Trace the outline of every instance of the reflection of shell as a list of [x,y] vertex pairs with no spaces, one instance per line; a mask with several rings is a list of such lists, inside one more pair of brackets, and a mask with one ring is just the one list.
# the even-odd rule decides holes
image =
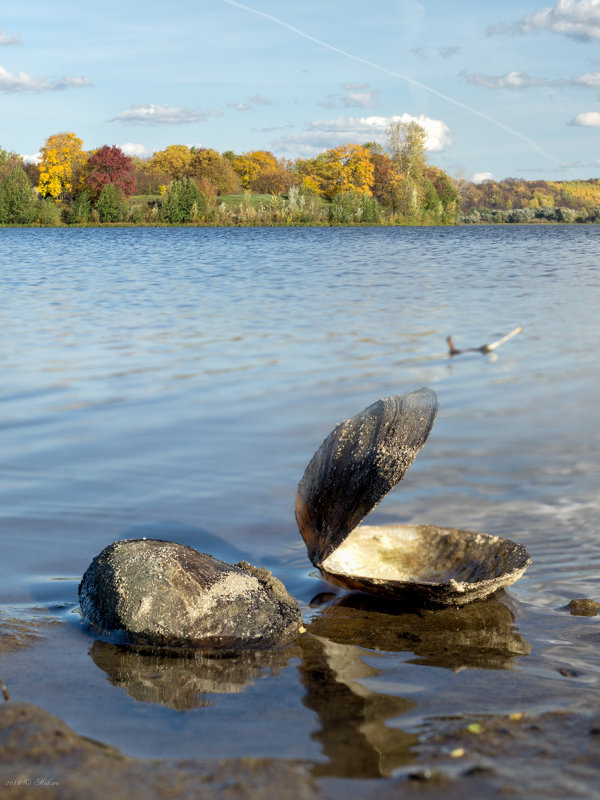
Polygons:
[[312,458],[299,485],[296,500],[296,518],[312,561],[328,579],[348,588],[434,605],[462,604],[485,597],[517,580],[532,562],[524,548],[514,542],[485,534],[430,526],[397,525],[377,527],[359,525],[362,520],[402,478],[429,436],[438,410],[437,396],[431,390],[422,389],[404,396],[383,398],[352,419],[339,423]]
[[243,647],[268,647],[295,636],[299,630],[301,618],[298,606],[280,582],[264,569],[257,569],[244,562],[233,566],[180,544],[157,540],[139,539],[117,541],[107,547],[92,561],[78,589],[83,617],[102,630],[124,632],[128,641],[164,646],[193,646],[208,649],[237,649]]
[[458,671],[466,668],[489,669],[510,669],[513,659],[530,654],[531,646],[515,628],[515,614],[500,600],[494,597],[468,604],[461,608],[449,607],[432,610],[416,609],[398,614],[385,598],[365,594],[350,593],[342,596],[314,616],[308,627],[311,637],[318,637],[345,645],[361,648],[363,653],[375,651],[409,652],[414,654],[413,662]]

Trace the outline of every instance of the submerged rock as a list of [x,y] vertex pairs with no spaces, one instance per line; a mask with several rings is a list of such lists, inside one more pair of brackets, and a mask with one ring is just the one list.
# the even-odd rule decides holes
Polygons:
[[197,647],[209,650],[237,650],[241,648],[267,648],[293,639],[299,632],[302,620],[297,603],[287,592],[283,584],[268,571],[243,562],[233,566],[184,545],[161,540],[134,539],[117,541],[105,548],[90,564],[79,587],[80,606],[83,617],[103,631],[124,633],[127,641],[168,647]]
[[565,609],[569,610],[571,615],[582,616],[596,616],[600,610],[600,603],[588,598],[577,598],[571,600],[565,607]]

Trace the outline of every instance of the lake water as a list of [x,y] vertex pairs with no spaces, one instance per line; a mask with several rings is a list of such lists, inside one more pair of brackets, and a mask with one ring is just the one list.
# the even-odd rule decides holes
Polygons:
[[[82,733],[144,758],[252,756],[305,759],[318,775],[359,779],[398,775],[410,767],[423,732],[448,715],[584,710],[597,701],[600,679],[600,617],[572,617],[563,607],[573,597],[600,599],[599,388],[600,226],[500,226],[459,228],[258,229],[0,229],[0,409],[1,612],[6,619],[43,623],[34,644],[0,656],[0,672],[13,698],[40,704]],[[430,439],[400,486],[373,512],[373,522],[403,521],[482,530],[525,544],[534,562],[521,580],[495,599],[459,610],[406,615],[341,597],[313,598],[331,590],[310,564],[292,513],[295,489],[311,456],[337,421],[352,416],[377,399],[423,386],[438,392],[441,410]],[[141,535],[173,539],[233,562],[242,558],[271,569],[300,601],[310,635],[288,650],[210,663],[138,655],[95,640],[76,613],[78,582],[93,556],[114,539]],[[446,335],[460,348],[489,343],[521,324],[524,331],[489,355],[447,356]]]

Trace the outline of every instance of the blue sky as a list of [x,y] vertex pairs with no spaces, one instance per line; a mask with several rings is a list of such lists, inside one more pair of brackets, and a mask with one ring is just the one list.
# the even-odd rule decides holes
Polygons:
[[385,139],[385,127],[391,118],[416,119],[429,131],[429,159],[453,175],[555,179],[600,177],[600,0],[505,0],[500,4],[430,0],[359,0],[254,0],[249,5],[228,0],[169,1],[106,0],[101,4],[23,0],[0,7],[0,147],[32,157],[50,135],[68,129],[83,138],[85,150],[115,143],[131,154],[148,155],[171,144],[201,145],[223,150],[269,149],[282,158],[306,157],[339,144]]

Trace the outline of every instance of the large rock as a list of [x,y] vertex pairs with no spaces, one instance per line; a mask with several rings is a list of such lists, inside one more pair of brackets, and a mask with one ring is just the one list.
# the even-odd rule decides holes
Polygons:
[[83,616],[101,631],[122,631],[128,641],[161,646],[188,646],[216,650],[237,650],[241,648],[267,648],[293,639],[299,632],[302,620],[297,603],[287,592],[283,584],[266,570],[241,562],[234,566],[180,544],[160,540],[134,539],[114,542],[93,559],[79,586],[80,605]]
[[128,800],[140,798],[147,800],[255,800],[317,800],[324,797],[310,777],[309,765],[299,762],[272,759],[182,760],[151,760],[130,758],[114,748],[79,735],[62,721],[36,706],[20,702],[0,705],[0,784],[2,800],[102,800]]

